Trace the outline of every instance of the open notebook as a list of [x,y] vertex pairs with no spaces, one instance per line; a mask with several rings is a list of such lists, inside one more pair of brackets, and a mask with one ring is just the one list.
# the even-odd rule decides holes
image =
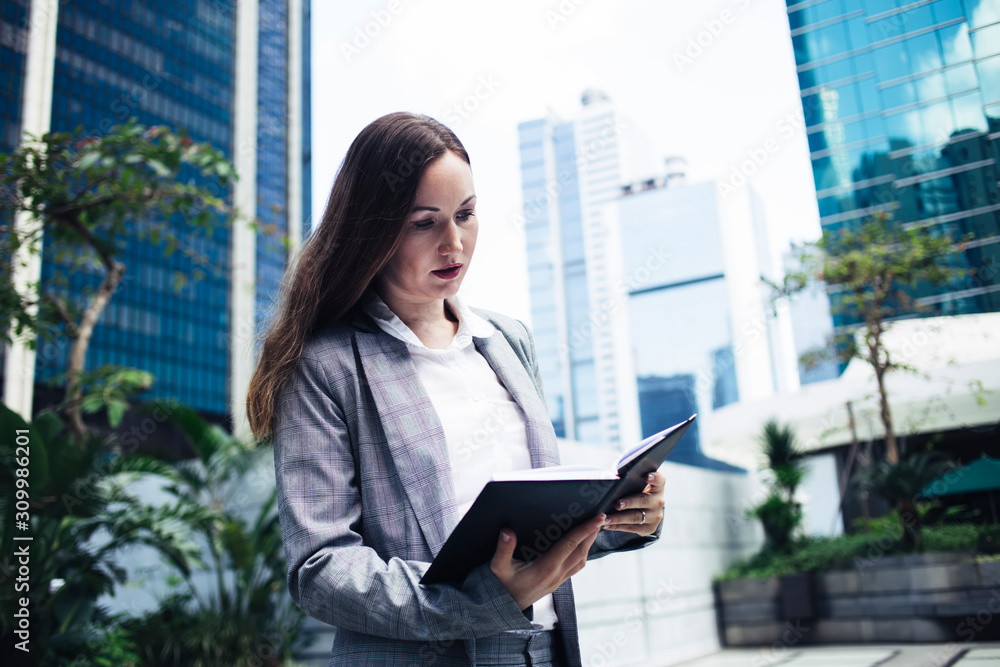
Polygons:
[[693,414],[690,418],[643,440],[624,454],[612,470],[581,466],[557,466],[499,473],[486,485],[452,533],[420,581],[424,584],[451,582],[460,584],[475,567],[490,560],[494,554],[500,529],[511,528],[517,536],[516,556],[528,562],[544,553],[567,532],[600,513],[609,513],[620,498],[641,492],[646,486],[646,476],[659,468],[697,416]]

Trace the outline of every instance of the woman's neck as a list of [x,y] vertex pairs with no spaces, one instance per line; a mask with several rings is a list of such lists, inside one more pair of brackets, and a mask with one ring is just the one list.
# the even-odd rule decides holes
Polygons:
[[458,330],[458,319],[447,306],[444,299],[416,302],[388,297],[380,291],[379,296],[388,307],[428,348],[437,349],[445,349],[449,346]]

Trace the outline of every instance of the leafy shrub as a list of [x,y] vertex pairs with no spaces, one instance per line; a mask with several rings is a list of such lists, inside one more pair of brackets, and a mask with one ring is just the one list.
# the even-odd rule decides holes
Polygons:
[[[127,574],[119,558],[126,549],[141,544],[152,548],[185,574],[197,561],[197,548],[183,527],[204,514],[179,505],[151,506],[131,493],[129,485],[152,474],[167,481],[175,478],[175,470],[164,462],[123,452],[114,439],[90,434],[75,442],[61,418],[49,410],[39,413],[30,425],[8,408],[0,404],[0,433],[28,433],[28,455],[16,449],[12,440],[0,443],[0,542],[4,547],[0,570],[14,567],[14,536],[28,529],[33,537],[29,586],[32,613],[30,647],[34,665],[64,665],[80,654],[88,654],[87,648],[110,622],[110,614],[96,602],[126,580]],[[11,585],[0,587],[0,640],[13,643],[13,616],[19,595]],[[18,503],[30,502],[30,519],[22,523],[15,512]],[[24,458],[29,458],[29,478],[14,475]]]
[[180,591],[164,599],[157,610],[125,625],[138,641],[143,665],[159,667],[274,667],[285,663],[301,646],[305,616],[295,606],[286,590],[286,567],[278,518],[276,490],[270,480],[255,479],[254,472],[268,468],[272,452],[241,441],[220,427],[206,422],[191,408],[177,403],[151,403],[147,409],[161,408],[186,439],[197,456],[174,464],[178,474],[176,483],[166,487],[165,492],[193,514],[203,512],[206,518],[191,526],[208,553],[205,562],[211,584],[206,591],[196,584],[192,571],[180,571],[176,581]]
[[[879,530],[868,533],[850,534],[827,538],[805,538],[794,542],[787,553],[763,551],[736,563],[715,578],[716,582],[742,578],[765,579],[781,575],[808,572],[824,572],[852,567],[856,559],[871,559],[874,555],[896,555],[908,552],[903,539],[903,530],[892,516],[879,520]],[[991,536],[996,544],[997,525],[953,524],[936,526],[925,526],[923,532],[925,552],[979,551],[979,542]]]
[[158,609],[142,617],[128,620],[122,626],[136,640],[141,665],[151,667],[273,667],[291,664],[288,657],[291,648],[298,645],[303,619],[300,615],[267,617],[245,613],[221,614],[215,609],[199,606],[189,593],[174,594],[162,601]]
[[772,490],[764,501],[747,512],[749,516],[759,519],[765,532],[767,546],[772,550],[783,551],[788,549],[792,543],[794,531],[801,522],[802,518],[802,509],[799,503],[786,499],[778,492]]
[[106,630],[97,634],[83,646],[83,651],[73,661],[68,663],[66,667],[141,667],[136,640],[127,629],[118,625],[113,625]]
[[922,516],[916,500],[927,485],[955,466],[940,452],[932,451],[916,451],[907,453],[896,462],[883,461],[861,468],[856,479],[858,484],[882,497],[894,507],[899,518],[904,548],[908,551],[922,551],[926,548],[923,543]]
[[760,520],[765,533],[766,541],[764,551],[786,551],[790,546],[803,517],[801,505],[795,500],[796,491],[805,474],[801,454],[798,450],[794,434],[789,426],[782,426],[773,418],[766,422],[759,438],[764,459],[773,479],[767,496],[761,503],[747,511],[747,515]]

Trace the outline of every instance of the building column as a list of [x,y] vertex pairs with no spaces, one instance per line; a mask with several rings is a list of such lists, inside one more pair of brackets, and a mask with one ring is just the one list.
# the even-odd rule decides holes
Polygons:
[[257,208],[258,55],[259,5],[257,0],[239,0],[237,7],[235,75],[233,161],[239,177],[234,190],[234,205],[242,218],[233,224],[231,232],[230,337],[230,368],[229,401],[233,435],[245,439],[251,437],[246,411],[246,396],[253,368],[256,327],[255,299],[256,295],[256,231],[247,223],[256,218]]
[[[50,131],[59,0],[33,0],[28,8],[27,41],[24,86],[22,100],[22,143],[28,134],[40,136]],[[32,418],[32,410],[36,354],[33,346],[36,338],[33,333],[17,337],[5,348],[3,402],[27,421]],[[34,253],[23,246],[12,263],[14,268],[12,278],[17,293],[24,294],[30,284],[39,282],[41,275],[41,237]],[[14,234],[29,232],[40,224],[26,213],[20,212],[14,218]]]
[[[302,120],[303,68],[302,49],[303,13],[302,0],[288,0],[287,13],[288,38],[287,139],[287,215],[286,220],[289,243],[288,251],[290,260],[302,243],[303,223],[308,212],[303,211],[302,200],[302,180],[303,144]],[[286,266],[291,267],[291,261]]]

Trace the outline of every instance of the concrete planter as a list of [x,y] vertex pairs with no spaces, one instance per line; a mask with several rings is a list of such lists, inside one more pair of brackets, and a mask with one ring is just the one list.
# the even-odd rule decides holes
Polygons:
[[953,552],[856,560],[851,570],[760,580],[733,580],[716,585],[716,598],[721,640],[726,646],[791,645],[812,643],[910,642],[914,641],[941,642],[994,638],[1000,631],[1000,622],[992,623],[993,617],[1000,613],[1000,562],[975,563],[970,552]]

